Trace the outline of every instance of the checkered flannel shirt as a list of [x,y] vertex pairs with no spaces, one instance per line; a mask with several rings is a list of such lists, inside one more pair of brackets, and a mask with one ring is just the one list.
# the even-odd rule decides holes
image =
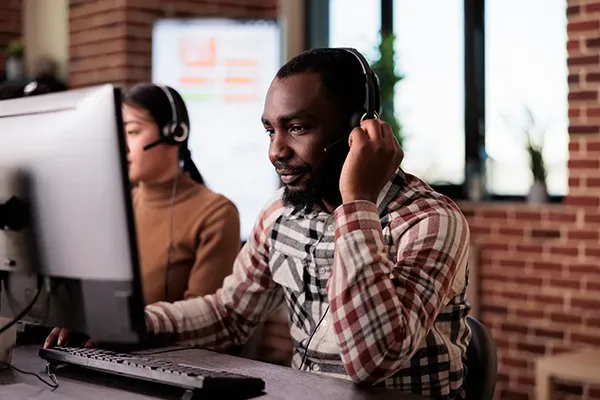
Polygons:
[[463,362],[470,336],[466,320],[469,308],[466,298],[469,234],[467,222],[457,206],[449,199],[435,192],[422,181],[399,169],[382,191],[376,203],[357,201],[340,206],[331,214],[321,210],[305,211],[283,207],[280,193],[262,211],[249,240],[238,256],[233,271],[216,294],[174,303],[158,303],[146,307],[146,321],[150,331],[175,336],[180,341],[221,350],[244,343],[251,334],[253,327],[284,302],[287,306],[294,348],[293,367],[299,368],[306,351],[303,370],[346,378],[358,383],[376,385],[443,399],[461,398],[465,393],[461,388],[465,372]]

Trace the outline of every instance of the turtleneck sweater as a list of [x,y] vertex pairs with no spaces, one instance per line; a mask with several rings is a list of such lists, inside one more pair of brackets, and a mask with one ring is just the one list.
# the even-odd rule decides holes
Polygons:
[[[231,273],[234,261],[240,248],[240,224],[238,211],[233,203],[225,197],[192,180],[187,172],[179,175],[176,193],[173,197],[174,180],[157,184],[141,184],[132,190],[132,195],[144,296],[146,304],[162,301],[172,302],[213,293],[222,286],[223,279]],[[172,216],[172,247],[169,255],[171,224]],[[169,283],[165,291],[165,278]]]

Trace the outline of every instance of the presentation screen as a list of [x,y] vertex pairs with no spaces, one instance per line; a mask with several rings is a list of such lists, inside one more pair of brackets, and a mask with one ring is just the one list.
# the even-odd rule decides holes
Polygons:
[[197,19],[193,20],[160,20],[153,27],[152,82],[168,85],[180,92],[186,103],[190,116],[190,136],[189,145],[193,159],[210,189],[226,196],[234,202],[240,213],[242,239],[246,241],[262,207],[280,186],[279,180],[268,158],[269,139],[260,120],[262,114],[266,92],[282,61],[282,43],[280,29],[275,21],[245,21],[221,19]]

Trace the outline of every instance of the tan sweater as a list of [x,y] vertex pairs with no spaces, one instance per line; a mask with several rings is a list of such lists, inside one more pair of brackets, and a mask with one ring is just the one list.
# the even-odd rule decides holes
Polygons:
[[[206,187],[193,181],[187,173],[181,175],[173,207],[173,247],[170,254],[170,262],[167,270],[167,258],[170,239],[170,218],[173,182],[154,185],[141,185],[132,191],[144,296],[147,305],[160,301],[175,301],[214,293],[222,284],[224,278],[231,273],[234,261],[240,248],[240,224],[238,211],[232,202],[223,196],[213,192]],[[168,298],[165,298],[165,277],[168,272]]]

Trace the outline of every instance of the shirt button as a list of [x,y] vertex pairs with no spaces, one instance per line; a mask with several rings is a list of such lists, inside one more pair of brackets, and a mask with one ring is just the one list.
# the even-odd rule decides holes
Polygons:
[[322,325],[324,327],[328,326],[327,325],[327,321],[325,320],[323,320]]
[[316,372],[320,371],[320,369],[319,365],[315,364],[313,364],[312,369],[312,370]]
[[318,269],[319,274],[324,275],[325,273],[325,268],[322,268],[322,267]]
[[334,228],[333,225],[329,225],[327,229],[327,230],[331,232],[331,230],[332,232]]

